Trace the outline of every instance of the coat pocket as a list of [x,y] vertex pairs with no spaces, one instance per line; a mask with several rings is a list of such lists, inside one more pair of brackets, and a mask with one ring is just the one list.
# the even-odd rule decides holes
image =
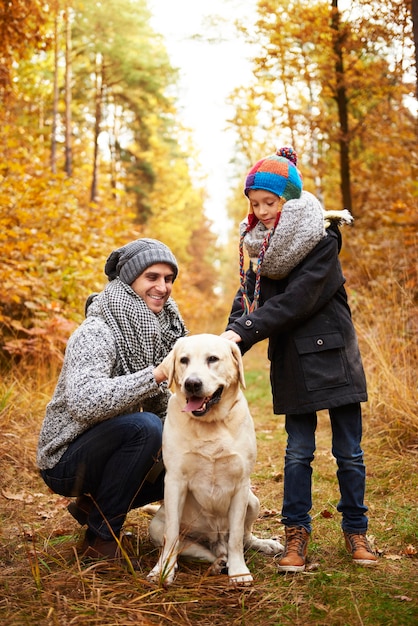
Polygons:
[[305,337],[295,338],[295,342],[307,390],[314,391],[322,389],[331,388],[347,385],[349,382],[345,360],[344,339],[341,333],[334,332]]

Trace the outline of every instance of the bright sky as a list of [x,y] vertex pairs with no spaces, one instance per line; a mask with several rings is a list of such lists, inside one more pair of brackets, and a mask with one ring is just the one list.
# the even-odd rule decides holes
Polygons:
[[[149,0],[149,6],[153,16],[152,25],[155,30],[163,35],[172,65],[180,69],[180,102],[183,124],[193,130],[194,143],[200,154],[200,160],[208,177],[207,187],[209,198],[205,209],[209,217],[214,220],[214,229],[220,233],[226,228],[225,213],[226,196],[228,192],[228,173],[231,168],[228,164],[233,152],[233,133],[226,130],[226,120],[231,113],[226,104],[226,99],[235,87],[244,84],[251,78],[248,51],[243,43],[237,40],[233,27],[234,18],[247,15],[249,20],[256,4],[256,0],[213,0],[209,2],[201,0]],[[218,15],[228,21],[222,31],[225,42],[212,44],[192,40],[192,36],[198,33],[205,35],[203,28],[204,18],[210,15]]]

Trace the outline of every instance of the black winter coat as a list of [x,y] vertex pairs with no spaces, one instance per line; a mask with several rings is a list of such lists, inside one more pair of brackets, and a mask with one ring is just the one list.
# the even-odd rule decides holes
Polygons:
[[[243,339],[238,345],[243,353],[265,338],[269,339],[268,357],[271,363],[271,379],[274,414],[300,414],[367,400],[366,382],[357,340],[344,286],[345,281],[338,256],[341,245],[341,237],[337,226],[332,226],[327,230],[327,234],[304,259],[286,278],[278,280],[261,277],[260,305],[257,310],[247,315],[242,315],[241,290],[238,291],[234,300],[227,328],[236,332]],[[247,273],[248,293],[253,294],[255,274],[251,266]]]

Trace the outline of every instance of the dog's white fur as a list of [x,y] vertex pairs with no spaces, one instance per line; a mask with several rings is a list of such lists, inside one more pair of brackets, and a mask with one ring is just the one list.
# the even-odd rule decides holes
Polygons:
[[[240,385],[245,386],[241,352],[235,343],[215,335],[201,334],[179,339],[163,363],[168,375],[169,386],[174,381],[174,393],[170,399],[163,434],[163,458],[166,471],[164,504],[150,523],[150,535],[154,543],[162,548],[159,560],[148,576],[151,581],[167,586],[174,580],[178,554],[212,563],[211,572],[217,574],[227,567],[230,581],[236,584],[251,584],[252,577],[244,559],[244,548],[250,548],[272,555],[282,551],[283,547],[276,539],[262,540],[252,535],[252,526],[259,513],[259,501],[250,488],[250,477],[256,458],[256,439],[252,417]],[[220,388],[224,388],[220,399],[210,407],[210,399]],[[208,401],[200,411],[197,396]],[[194,405],[188,401],[194,396]]]

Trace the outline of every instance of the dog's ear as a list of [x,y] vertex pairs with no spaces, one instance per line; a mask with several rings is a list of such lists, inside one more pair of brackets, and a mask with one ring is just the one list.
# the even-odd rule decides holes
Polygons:
[[175,362],[174,354],[175,348],[173,348],[163,360],[161,364],[167,377],[167,383],[169,388],[172,384],[174,375],[174,360]]
[[238,346],[234,341],[230,341],[230,347],[233,359],[236,363],[239,376],[239,381],[243,388],[246,389],[244,370],[243,362],[241,352]]

